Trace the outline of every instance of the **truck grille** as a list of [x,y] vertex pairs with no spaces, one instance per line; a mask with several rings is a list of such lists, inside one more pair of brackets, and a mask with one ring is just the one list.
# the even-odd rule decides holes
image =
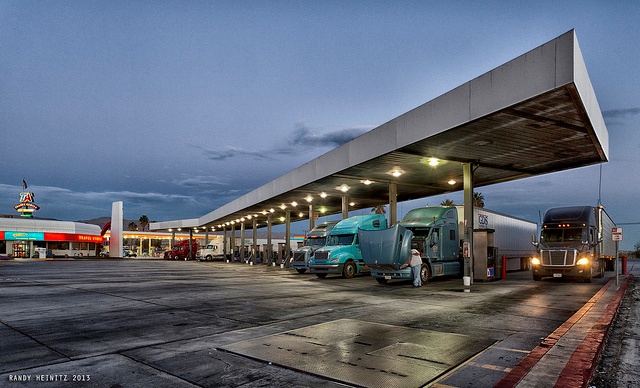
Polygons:
[[293,261],[298,262],[305,262],[305,252],[294,252]]
[[327,251],[317,251],[314,256],[315,261],[325,261],[327,260],[329,256],[329,252]]
[[541,257],[542,265],[549,266],[573,266],[576,264],[577,250],[541,250]]

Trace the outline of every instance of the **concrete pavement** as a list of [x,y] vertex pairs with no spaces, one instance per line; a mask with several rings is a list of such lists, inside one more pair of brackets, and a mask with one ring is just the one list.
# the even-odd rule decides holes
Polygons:
[[[592,371],[597,354],[629,278],[621,278],[621,288],[617,288],[610,277],[583,284],[550,279],[535,283],[528,273],[509,273],[506,280],[475,284],[465,293],[460,279],[438,279],[416,291],[408,282],[380,286],[369,277],[320,279],[273,267],[218,263],[174,262],[147,260],[79,260],[35,262],[0,262],[0,385],[35,383],[46,386],[200,386],[300,386],[319,387],[342,386],[433,386],[437,387],[490,386],[582,386],[585,371]],[[419,367],[422,374],[402,372],[407,364]],[[65,378],[77,381],[54,381]]]

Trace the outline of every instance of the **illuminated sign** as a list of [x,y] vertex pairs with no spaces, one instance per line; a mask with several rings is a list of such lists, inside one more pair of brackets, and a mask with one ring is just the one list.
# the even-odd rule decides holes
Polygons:
[[[34,199],[34,195],[32,192],[24,191],[20,193],[20,203],[14,206],[14,209],[20,213],[25,217],[32,217],[33,212],[40,209],[40,207],[34,203],[33,204]],[[23,184],[23,188],[26,189],[26,184]]]
[[103,236],[76,234],[59,233],[39,232],[29,232],[9,231],[5,231],[0,233],[0,240],[45,241],[54,241],[77,242],[103,243]]
[[44,233],[40,232],[26,232],[8,231],[4,231],[4,240],[15,240],[44,241]]
[[82,242],[86,242],[103,243],[103,237],[94,235],[73,234],[59,233],[52,233],[44,232],[44,241],[59,241]]

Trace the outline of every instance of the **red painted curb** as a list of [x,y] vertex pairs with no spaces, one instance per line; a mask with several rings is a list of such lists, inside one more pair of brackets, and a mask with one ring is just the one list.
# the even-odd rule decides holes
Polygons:
[[611,325],[617,314],[620,305],[628,287],[628,283],[633,279],[633,275],[629,275],[608,304],[603,314],[597,322],[589,331],[586,337],[576,349],[558,378],[555,387],[587,387],[603,348]]
[[[520,380],[526,376],[529,372],[540,360],[558,341],[575,323],[579,321],[592,306],[606,291],[613,283],[614,279],[612,279],[603,287],[579,310],[552,333],[547,337],[522,360],[506,375],[497,383],[494,386],[494,388],[510,388],[516,386]],[[619,290],[618,290],[612,301],[618,296]],[[615,308],[616,312],[619,305],[619,301]],[[576,386],[572,384],[564,386]],[[613,304],[610,302],[608,308]],[[599,319],[598,324],[601,324]]]

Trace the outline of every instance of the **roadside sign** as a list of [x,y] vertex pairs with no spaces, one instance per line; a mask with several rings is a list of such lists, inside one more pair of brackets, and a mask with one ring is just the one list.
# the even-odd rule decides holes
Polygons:
[[623,239],[623,228],[622,228],[614,227],[616,228],[612,228],[612,237],[613,241],[622,241]]

